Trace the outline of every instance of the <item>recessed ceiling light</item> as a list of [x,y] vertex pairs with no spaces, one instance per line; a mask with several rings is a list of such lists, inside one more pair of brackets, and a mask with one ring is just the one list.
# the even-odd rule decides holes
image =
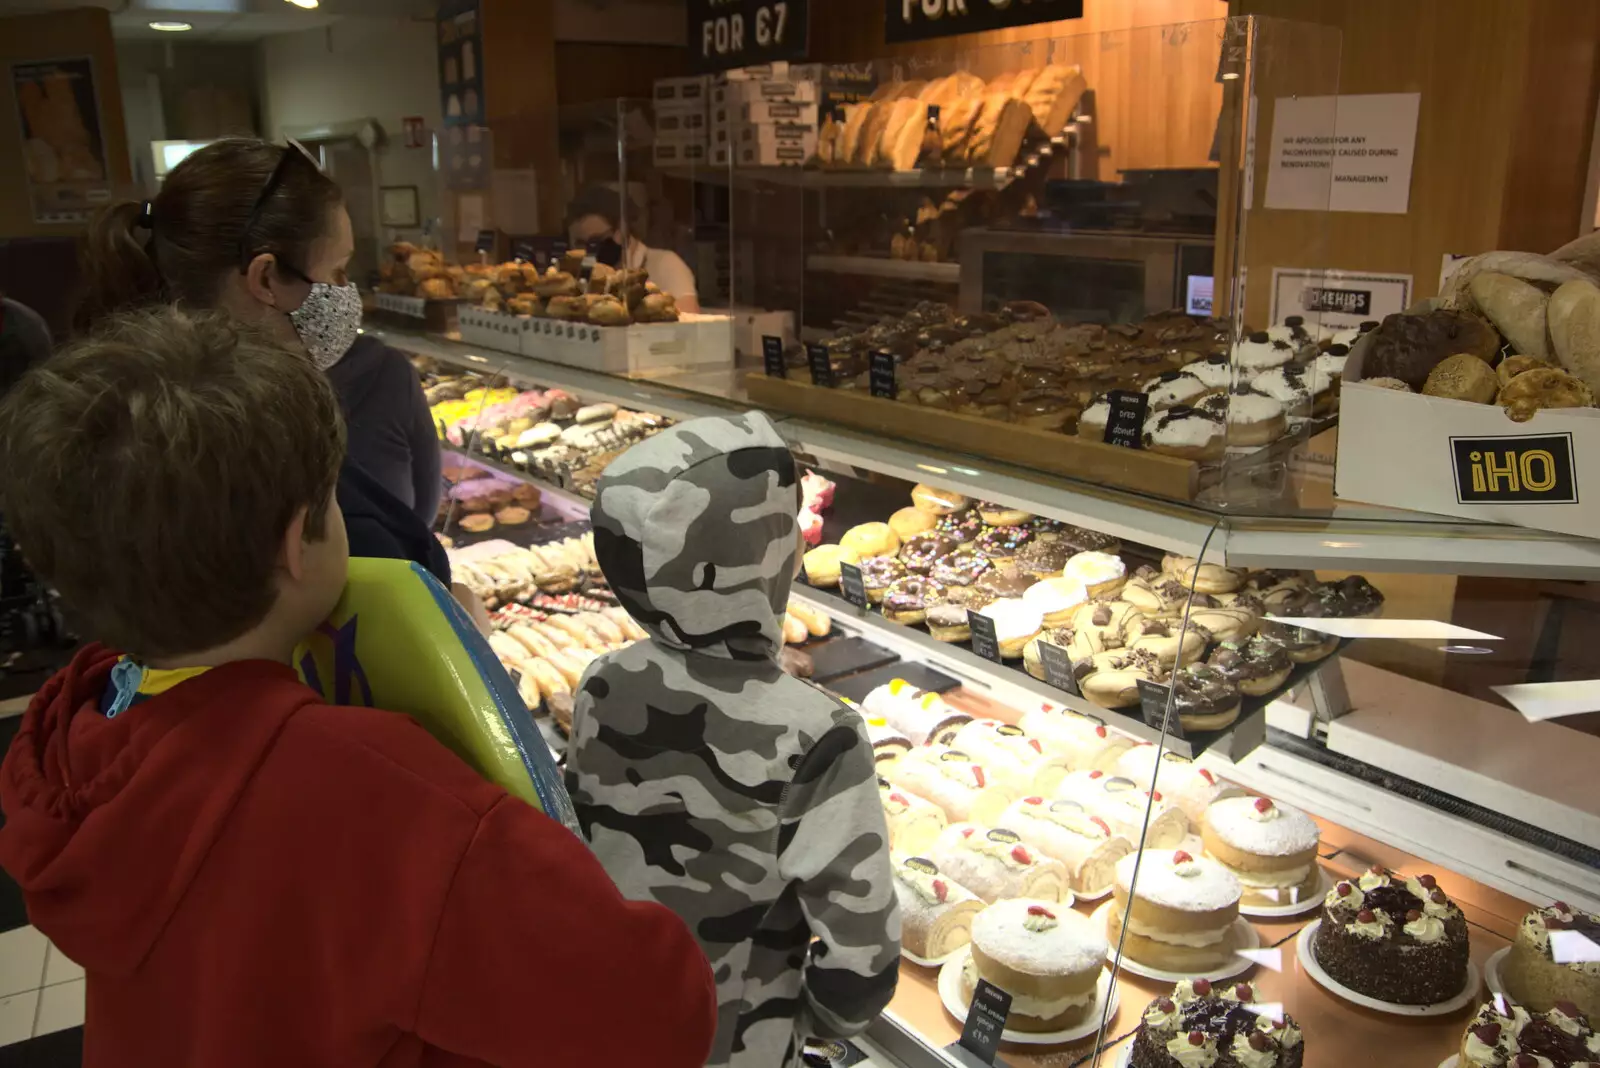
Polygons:
[[304,9],[316,9],[319,5],[319,0],[286,0],[288,2]]
[[182,32],[192,30],[192,26],[190,23],[178,21],[153,21],[148,24],[151,29],[164,32]]

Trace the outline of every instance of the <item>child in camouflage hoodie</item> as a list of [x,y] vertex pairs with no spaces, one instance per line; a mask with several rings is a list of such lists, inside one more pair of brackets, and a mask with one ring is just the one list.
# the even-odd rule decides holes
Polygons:
[[871,748],[858,715],[819,689],[780,670],[781,620],[796,567],[797,475],[788,447],[764,414],[683,423],[629,450],[606,469],[592,513],[597,557],[615,593],[652,638],[596,660],[576,696],[567,781],[583,830],[603,865],[627,897],[666,904],[688,922],[710,961],[718,986],[719,1022],[709,1065],[736,1068],[798,1067],[805,1037],[843,1038],[863,1031],[891,1000],[897,978],[900,924]]

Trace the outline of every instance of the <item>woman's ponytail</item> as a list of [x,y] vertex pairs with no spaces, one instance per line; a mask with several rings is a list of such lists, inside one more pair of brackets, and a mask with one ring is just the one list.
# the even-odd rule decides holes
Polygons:
[[144,203],[122,200],[99,211],[90,223],[81,257],[84,289],[75,324],[79,330],[87,330],[104,317],[119,311],[165,300],[161,275],[151,254],[152,232]]

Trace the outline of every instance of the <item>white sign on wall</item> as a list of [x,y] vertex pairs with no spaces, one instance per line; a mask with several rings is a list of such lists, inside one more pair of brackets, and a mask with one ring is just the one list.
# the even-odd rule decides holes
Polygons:
[[1282,210],[1318,210],[1404,214],[1408,208],[1420,93],[1402,93],[1286,98],[1277,98],[1275,102],[1265,208]]
[[1273,275],[1271,322],[1280,323],[1290,316],[1301,316],[1323,327],[1350,328],[1366,321],[1378,321],[1409,306],[1413,280],[1410,274],[1389,274],[1284,268],[1274,268]]

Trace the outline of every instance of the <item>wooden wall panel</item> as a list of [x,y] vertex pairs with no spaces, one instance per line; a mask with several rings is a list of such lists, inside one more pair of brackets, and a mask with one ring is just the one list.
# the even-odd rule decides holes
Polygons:
[[523,0],[481,0],[485,117],[494,138],[494,167],[501,170],[534,171],[551,179],[538,182],[540,231],[555,234],[560,228],[564,211],[559,180],[557,67],[553,3],[527,3]]
[[686,48],[648,45],[572,42],[562,42],[555,47],[557,98],[563,106],[617,98],[649,98],[656,79],[689,74],[689,52]]
[[1103,178],[1123,168],[1207,166],[1223,90],[1215,80],[1222,22],[1228,13],[1224,0],[1085,0],[1084,18],[923,42],[886,44],[881,9],[875,0],[812,0],[811,58],[822,61],[855,62],[882,59],[901,62],[913,70],[923,63],[945,70],[943,62],[958,63],[987,78],[1015,66],[1053,61],[1080,64],[1089,87],[1095,91]]

